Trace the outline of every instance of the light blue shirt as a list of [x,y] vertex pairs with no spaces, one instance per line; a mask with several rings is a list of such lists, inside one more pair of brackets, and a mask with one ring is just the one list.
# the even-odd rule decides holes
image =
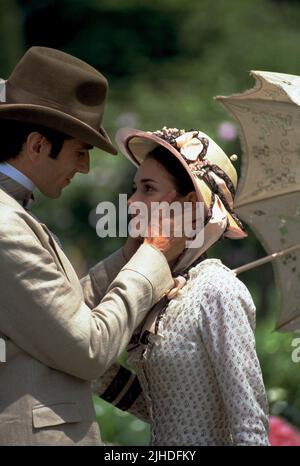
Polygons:
[[13,166],[6,162],[2,162],[4,163],[0,163],[0,172],[4,174],[12,179],[30,191],[34,191],[35,187],[34,183],[25,175]]

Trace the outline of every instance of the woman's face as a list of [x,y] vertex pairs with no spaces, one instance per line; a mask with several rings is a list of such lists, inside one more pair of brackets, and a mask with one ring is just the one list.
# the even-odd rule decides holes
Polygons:
[[[147,208],[147,224],[150,219],[149,215],[151,211],[151,203],[154,202],[158,203],[165,199],[165,198],[168,193],[176,191],[176,186],[175,181],[172,176],[161,164],[151,157],[147,157],[138,169],[133,182],[133,193],[128,201],[128,205],[131,206],[135,203],[143,203]],[[183,205],[184,202],[191,202],[192,204],[193,220],[195,215],[195,205],[197,200],[195,191],[193,191],[184,196],[179,195],[176,192],[176,198],[172,200],[172,202],[176,201]],[[144,215],[143,213],[141,219]]]
[[129,206],[134,202],[143,202],[150,210],[151,202],[160,202],[166,195],[168,193],[176,189],[176,187],[172,177],[164,167],[155,160],[151,158],[147,158],[138,169],[133,182],[133,193],[128,202]]

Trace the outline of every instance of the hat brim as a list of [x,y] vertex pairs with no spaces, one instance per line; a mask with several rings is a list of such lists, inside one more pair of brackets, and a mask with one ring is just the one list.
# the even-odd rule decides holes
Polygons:
[[106,132],[102,127],[97,131],[87,124],[78,119],[58,110],[44,106],[28,104],[0,104],[0,118],[34,124],[41,125],[76,138],[83,142],[101,149],[113,155],[117,155],[117,150],[112,144]]
[[165,148],[174,155],[181,164],[188,174],[193,184],[199,201],[204,202],[207,208],[209,207],[211,200],[211,191],[205,183],[192,175],[188,165],[175,148],[170,144],[152,133],[126,128],[121,128],[116,135],[116,141],[122,153],[137,167],[141,165],[151,150],[158,146],[161,146]]
[[[207,211],[211,205],[212,197],[212,192],[211,190],[204,181],[193,175],[188,165],[183,158],[173,146],[159,137],[150,132],[143,131],[129,128],[122,128],[118,130],[115,139],[120,150],[137,168],[141,165],[147,156],[155,147],[160,146],[164,147],[176,157],[188,174],[194,186],[198,201],[204,202],[205,210]],[[234,239],[235,235],[233,232],[241,230],[232,216],[224,206],[226,210],[231,231],[231,235],[230,237]],[[236,237],[238,238],[238,233]]]

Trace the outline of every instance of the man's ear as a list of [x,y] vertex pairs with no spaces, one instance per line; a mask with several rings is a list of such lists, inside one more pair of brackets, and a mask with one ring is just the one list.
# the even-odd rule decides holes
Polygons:
[[31,161],[38,161],[43,154],[47,152],[50,152],[51,148],[51,144],[44,136],[37,132],[33,132],[28,135],[26,142],[26,150],[27,154]]

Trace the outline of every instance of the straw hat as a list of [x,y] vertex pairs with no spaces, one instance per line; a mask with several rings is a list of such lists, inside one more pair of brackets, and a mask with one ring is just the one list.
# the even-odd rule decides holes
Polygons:
[[137,167],[143,162],[148,154],[157,146],[161,146],[165,148],[178,159],[191,178],[199,201],[204,203],[206,215],[206,222],[210,221],[212,208],[216,195],[222,204],[222,210],[226,212],[227,218],[227,226],[222,236],[234,239],[240,239],[246,237],[243,225],[233,210],[233,204],[237,183],[237,173],[230,159],[220,147],[206,134],[200,131],[192,130],[187,131],[164,127],[163,129],[153,132],[147,132],[134,129],[122,128],[117,132],[116,141],[122,153]]

